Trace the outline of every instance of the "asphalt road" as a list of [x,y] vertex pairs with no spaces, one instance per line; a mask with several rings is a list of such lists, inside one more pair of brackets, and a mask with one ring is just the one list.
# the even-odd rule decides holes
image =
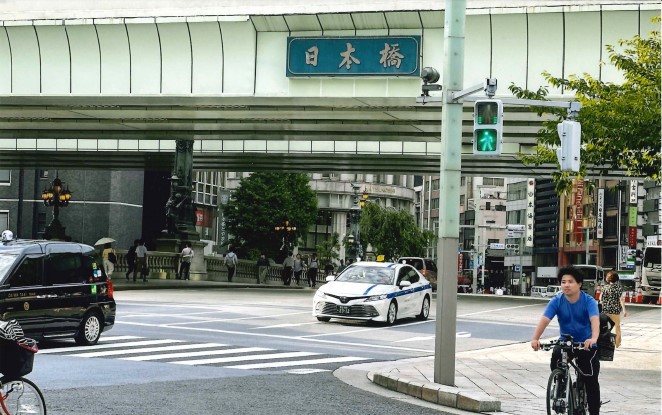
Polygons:
[[[434,353],[435,319],[435,301],[429,320],[423,322],[413,319],[402,320],[392,327],[382,325],[333,320],[329,323],[320,323],[310,315],[313,291],[231,289],[227,290],[166,290],[117,292],[118,313],[115,328],[103,334],[97,346],[79,348],[71,341],[41,343],[31,378],[43,389],[50,414],[86,415],[183,413],[190,414],[307,414],[320,412],[369,414],[438,413],[433,410],[386,398],[351,387],[333,376],[333,370],[346,365],[427,356]],[[528,340],[545,304],[537,300],[472,296],[460,296],[458,301],[456,351],[473,350]]]

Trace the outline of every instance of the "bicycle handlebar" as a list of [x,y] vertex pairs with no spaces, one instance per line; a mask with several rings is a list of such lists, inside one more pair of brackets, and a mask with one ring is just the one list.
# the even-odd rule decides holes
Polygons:
[[584,343],[580,342],[574,342],[571,340],[553,340],[548,343],[540,343],[540,349],[547,351],[553,349],[556,345],[560,345],[562,349],[569,350],[584,350]]

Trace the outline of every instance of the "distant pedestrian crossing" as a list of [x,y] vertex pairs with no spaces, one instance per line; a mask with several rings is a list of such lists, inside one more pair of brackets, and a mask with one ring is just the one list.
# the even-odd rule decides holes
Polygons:
[[351,356],[336,356],[323,353],[298,351],[293,352],[260,347],[251,347],[235,346],[219,343],[198,343],[172,339],[147,339],[135,336],[104,336],[96,346],[77,346],[40,349],[39,354],[45,354],[86,358],[110,358],[129,361],[156,362],[190,366],[210,366],[244,370],[276,370],[287,371],[292,368],[291,373],[311,373],[334,369],[338,364],[372,360],[368,358]]

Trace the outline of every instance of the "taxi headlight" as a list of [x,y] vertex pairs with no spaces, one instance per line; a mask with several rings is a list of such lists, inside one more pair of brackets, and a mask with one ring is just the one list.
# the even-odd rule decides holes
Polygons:
[[315,297],[319,299],[326,299],[327,297],[325,293],[320,290],[316,291]]
[[377,295],[371,296],[365,299],[366,302],[371,301],[377,301],[386,299],[389,296],[386,294],[380,294],[382,295]]

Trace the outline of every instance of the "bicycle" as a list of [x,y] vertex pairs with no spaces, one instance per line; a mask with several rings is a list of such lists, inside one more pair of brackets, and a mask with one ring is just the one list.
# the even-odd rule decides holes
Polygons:
[[0,379],[0,415],[21,415],[28,414],[47,415],[45,400],[42,393],[35,383],[23,377],[32,371],[34,355],[38,350],[36,341],[28,338],[21,338],[17,340],[1,339],[0,344],[1,349],[0,356],[0,371],[3,375]]
[[[572,342],[572,336],[566,336],[566,340],[555,340],[545,344],[540,344],[541,349],[548,351],[559,345],[561,352],[561,359],[558,364],[557,368],[552,371],[548,381],[546,398],[547,400],[547,415],[561,414],[576,415],[588,415],[589,413],[585,386],[582,379],[582,373],[575,362],[575,358],[570,358],[569,353],[575,351],[585,350],[582,342]],[[570,367],[575,368],[575,379],[574,381]]]

